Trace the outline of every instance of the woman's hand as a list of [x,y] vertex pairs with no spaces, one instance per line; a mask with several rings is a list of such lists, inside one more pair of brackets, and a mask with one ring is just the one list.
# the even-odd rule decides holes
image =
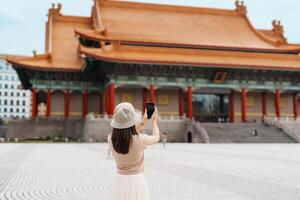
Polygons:
[[141,121],[141,126],[143,127],[148,120],[147,111],[147,109],[145,109],[144,114]]
[[142,119],[142,121],[147,121],[148,119],[147,113],[147,109],[145,109]]
[[158,119],[158,111],[156,106],[153,114],[151,118],[153,122],[153,123],[157,123]]
[[151,118],[152,119],[153,127],[153,132],[151,136],[149,136],[149,140],[147,142],[148,145],[154,144],[158,142],[160,139],[159,129],[158,126],[157,122],[159,118],[158,111],[156,107],[155,108],[154,112]]

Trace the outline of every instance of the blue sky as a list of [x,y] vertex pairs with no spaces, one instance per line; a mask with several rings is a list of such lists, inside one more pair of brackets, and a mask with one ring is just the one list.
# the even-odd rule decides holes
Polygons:
[[[0,53],[26,55],[31,55],[34,48],[39,53],[44,53],[44,37],[45,33],[44,29],[47,18],[46,16],[48,8],[51,7],[51,3],[61,2],[63,6],[62,10],[63,14],[74,15],[89,16],[91,7],[93,2],[92,0],[0,0]],[[299,24],[300,14],[300,7],[299,0],[245,0],[248,10],[248,15],[253,25],[257,28],[262,28],[271,29],[271,21],[274,19],[281,20],[284,26],[286,36],[291,43],[300,43],[300,28]],[[194,6],[233,9],[235,0],[135,0],[137,1]]]

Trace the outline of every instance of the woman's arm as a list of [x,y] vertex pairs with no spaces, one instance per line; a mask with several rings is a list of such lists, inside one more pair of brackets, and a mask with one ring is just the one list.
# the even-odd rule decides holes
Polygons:
[[139,134],[140,132],[141,131],[148,120],[147,117],[147,110],[145,110],[143,117],[140,122],[135,125],[136,130]]
[[151,145],[155,144],[160,141],[160,136],[159,129],[157,124],[158,118],[158,112],[156,107],[155,106],[155,110],[151,118],[152,119],[153,131],[152,135],[145,138],[145,141],[146,145]]

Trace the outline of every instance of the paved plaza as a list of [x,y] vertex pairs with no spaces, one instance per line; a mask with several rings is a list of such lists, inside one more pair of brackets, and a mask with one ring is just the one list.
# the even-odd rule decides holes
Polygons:
[[[224,144],[220,145],[182,144],[168,144],[167,150],[163,150],[162,144],[150,147],[146,150],[146,170],[145,174],[148,180],[153,200],[247,200],[300,200],[300,146],[296,144],[275,144],[271,145],[263,144]],[[107,153],[107,144],[0,144],[0,200],[7,200],[102,200],[106,199],[115,173],[114,162],[105,158]]]

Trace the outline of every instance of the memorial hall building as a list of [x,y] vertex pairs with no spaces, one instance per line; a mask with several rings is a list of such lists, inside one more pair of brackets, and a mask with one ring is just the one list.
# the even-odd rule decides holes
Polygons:
[[264,116],[277,117],[298,117],[298,96],[300,89],[300,44],[290,44],[285,37],[283,26],[279,21],[270,19],[270,28],[262,30],[254,27],[247,16],[247,9],[243,2],[237,1],[233,10],[142,3],[108,0],[95,0],[90,17],[72,16],[62,15],[61,4],[54,5],[49,9],[45,35],[45,53],[33,52],[33,57],[10,56],[6,58],[16,71],[24,89],[32,91],[31,117],[72,119],[84,118],[89,112],[111,116],[115,105],[124,101],[131,102],[138,110],[145,110],[145,102],[155,102],[161,115],[184,117],[202,122],[238,122],[261,121]]

